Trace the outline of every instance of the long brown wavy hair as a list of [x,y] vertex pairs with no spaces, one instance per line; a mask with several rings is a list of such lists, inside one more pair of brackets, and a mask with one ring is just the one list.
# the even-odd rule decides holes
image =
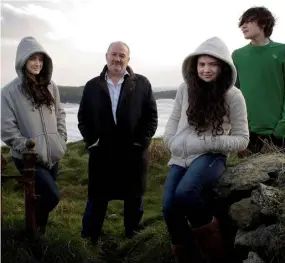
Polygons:
[[228,64],[221,60],[217,59],[220,64],[221,70],[215,82],[208,83],[202,80],[198,75],[197,69],[198,55],[191,60],[188,73],[185,77],[186,82],[188,86],[188,98],[189,106],[186,113],[190,125],[195,127],[195,130],[199,136],[210,128],[212,129],[212,134],[215,138],[216,135],[223,135],[224,131],[222,127],[223,122],[223,118],[227,113],[229,108],[225,101],[225,94],[232,84],[232,69]]
[[45,106],[51,110],[52,110],[52,108],[55,103],[55,101],[53,97],[48,88],[49,83],[50,85],[50,81],[48,78],[48,74],[47,63],[45,63],[47,58],[44,55],[43,67],[40,73],[41,74],[38,74],[34,80],[27,72],[26,67],[26,63],[22,69],[23,75],[22,83],[21,87],[23,92],[27,97],[31,101],[35,108],[39,108],[45,105]]

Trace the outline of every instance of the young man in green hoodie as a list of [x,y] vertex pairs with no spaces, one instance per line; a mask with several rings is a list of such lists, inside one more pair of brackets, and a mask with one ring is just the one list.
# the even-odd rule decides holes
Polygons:
[[234,63],[238,72],[238,79],[236,85],[243,93],[245,97],[247,106],[250,135],[250,142],[248,148],[250,152],[255,153],[260,152],[263,147],[265,140],[272,143],[276,146],[284,149],[285,129],[285,44],[275,42],[270,39],[275,23],[275,19],[271,12],[265,7],[254,7],[247,10],[241,17],[239,22],[239,26],[245,38],[250,40],[249,44],[234,51],[232,55]]

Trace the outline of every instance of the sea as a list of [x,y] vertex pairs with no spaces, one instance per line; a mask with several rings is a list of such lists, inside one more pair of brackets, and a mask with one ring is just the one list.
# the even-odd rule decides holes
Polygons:
[[[78,129],[77,125],[78,123],[77,116],[79,105],[80,104],[75,104],[65,103],[67,104],[63,104],[66,112],[66,122],[68,138],[68,142],[72,142],[77,141],[82,139],[82,137]],[[165,128],[165,126],[171,113],[173,107],[174,101],[173,99],[158,99],[157,101],[156,99],[158,111],[158,127],[154,137],[159,137],[163,135]]]
[[[79,104],[64,103],[63,106],[65,110],[66,114],[66,122],[68,139],[67,142],[73,142],[77,141],[82,140],[82,137],[79,131],[77,126],[78,124],[77,116],[79,105]],[[165,126],[171,113],[173,107],[174,101],[173,99],[158,99],[157,101],[156,99],[158,111],[158,127],[154,137],[158,137],[162,136],[164,132]],[[1,139],[1,145],[4,146],[5,144]]]

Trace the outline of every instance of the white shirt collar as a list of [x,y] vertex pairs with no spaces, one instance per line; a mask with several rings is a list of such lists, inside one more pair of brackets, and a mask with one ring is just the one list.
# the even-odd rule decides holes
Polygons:
[[[107,80],[109,78],[108,73],[108,69],[105,74],[105,80]],[[129,75],[130,75],[127,70],[126,70],[123,77],[121,78],[124,78],[124,76]]]

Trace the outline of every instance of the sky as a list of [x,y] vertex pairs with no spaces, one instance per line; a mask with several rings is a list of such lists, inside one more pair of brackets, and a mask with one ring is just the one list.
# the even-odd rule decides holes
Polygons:
[[236,1],[222,0],[206,0],[200,1],[178,0],[71,0],[25,1],[1,0],[1,88],[16,77],[15,66],[15,60],[17,45],[24,36],[33,36],[40,42],[53,59],[54,68],[53,79],[58,85],[69,85],[76,86],[83,85],[90,79],[99,75],[106,62],[105,55],[108,45],[114,41],[124,41],[129,45],[131,53],[130,65],[136,73],[145,75],[150,81],[154,88],[178,87],[182,81],[181,66],[184,58],[193,51],[202,42],[208,38],[218,36],[226,43],[231,51],[249,43],[243,37],[237,25],[239,18],[244,11],[253,6],[265,6],[277,17],[277,23],[272,36],[273,41],[285,42],[285,0],[279,0],[245,0]]

